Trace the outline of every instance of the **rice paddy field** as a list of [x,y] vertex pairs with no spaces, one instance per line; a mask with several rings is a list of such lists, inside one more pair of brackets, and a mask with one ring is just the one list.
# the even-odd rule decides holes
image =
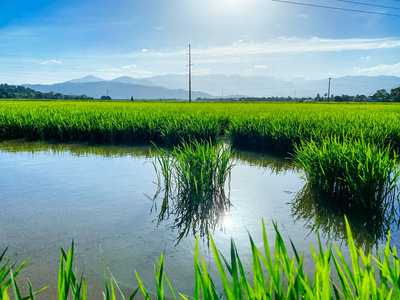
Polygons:
[[152,142],[161,145],[175,145],[183,139],[209,140],[222,136],[228,137],[235,147],[244,147],[255,150],[270,150],[286,153],[294,150],[294,144],[310,138],[318,140],[328,136],[335,136],[341,138],[361,138],[366,141],[386,145],[390,143],[395,147],[400,146],[400,125],[398,121],[400,106],[396,104],[358,104],[272,103],[180,103],[144,102],[140,103],[90,102],[44,102],[22,101],[3,101],[0,105],[0,140],[22,138],[34,140],[48,140],[66,142],[82,142],[132,145]]
[[[399,191],[400,105],[369,103],[327,104],[309,103],[224,103],[105,102],[21,101],[0,101],[0,206],[0,250],[10,245],[9,251],[17,254],[18,261],[31,257],[18,276],[21,287],[24,269],[31,277],[38,273],[39,282],[53,281],[59,268],[58,282],[58,299],[66,299],[65,288],[81,295],[87,282],[78,281],[79,272],[87,273],[89,299],[98,299],[93,290],[105,291],[104,300],[118,289],[107,291],[104,285],[101,261],[94,262],[99,244],[124,293],[136,290],[145,298],[180,297],[178,293],[162,291],[169,286],[168,277],[176,291],[195,298],[216,299],[221,295],[226,299],[289,299],[323,297],[342,299],[386,298],[398,293],[399,263],[394,245],[399,244]],[[76,238],[78,272],[65,271],[73,264],[67,250],[58,262],[60,242],[65,246],[71,243],[72,236]],[[38,299],[55,299],[54,285],[37,295]],[[3,284],[0,270],[0,287],[8,286],[10,291],[19,289],[13,279]],[[126,265],[129,258],[135,259],[138,276]],[[156,288],[145,289],[153,277]],[[252,269],[242,268],[246,261],[252,261]],[[43,288],[33,279],[34,291]],[[194,236],[203,240],[200,250]],[[197,259],[199,252],[205,254],[206,260]],[[279,231],[275,225],[284,224],[284,231]],[[391,228],[393,245],[387,237]],[[214,234],[214,239],[207,238],[209,233]],[[335,242],[335,252],[329,247]],[[261,226],[262,217],[267,225]]]

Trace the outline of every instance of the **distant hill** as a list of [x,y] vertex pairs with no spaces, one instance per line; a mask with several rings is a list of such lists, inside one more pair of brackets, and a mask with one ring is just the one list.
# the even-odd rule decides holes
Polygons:
[[[134,78],[127,76],[119,77],[112,80],[105,80],[91,75],[78,79],[74,79],[66,82],[50,85],[40,85],[24,84],[24,86],[43,92],[50,92],[68,94],[86,95],[97,98],[108,94],[113,99],[124,99],[132,97],[136,99],[188,99],[188,75],[172,75],[156,76],[145,78]],[[251,97],[314,97],[319,93],[322,97],[328,90],[328,79],[320,80],[308,80],[301,78],[296,78],[292,80],[284,80],[273,77],[262,76],[221,75],[213,74],[212,75],[192,76],[192,99],[201,98],[207,98],[226,97],[236,95]],[[378,89],[385,89],[389,92],[400,85],[400,78],[395,76],[347,76],[338,78],[331,78],[331,95],[361,95],[372,96]]]
[[151,81],[147,79],[139,78],[140,79],[130,77],[128,76],[121,76],[123,77],[119,77],[112,80],[110,81],[117,82],[126,83],[142,85],[149,86],[158,86],[155,84]]
[[91,75],[90,75],[83,77],[84,78],[70,80],[69,82],[72,83],[79,83],[96,82],[103,81],[105,80]]
[[[300,97],[314,97],[319,93],[321,96],[328,92],[328,78],[324,80],[307,80],[302,78],[298,78],[291,80],[284,80],[266,76],[260,76],[220,75],[216,74],[214,75],[192,76],[192,88],[198,90],[217,96],[238,94],[253,97],[272,97],[276,96],[281,97],[293,96]],[[389,93],[391,89],[400,86],[400,78],[395,76],[347,76],[338,78],[332,78],[331,83],[331,94],[336,95],[340,95],[344,94],[351,95],[363,94],[369,96],[373,95],[378,89],[386,89]],[[188,79],[186,75],[166,75],[146,78],[150,81],[157,85],[171,88],[186,87]]]
[[[129,99],[132,97],[135,99],[188,99],[188,91],[181,89],[169,89],[161,86],[157,86],[150,82],[146,85],[133,83],[128,82],[128,78],[123,78],[124,82],[117,81],[113,80],[109,81],[92,81],[90,76],[90,81],[85,82],[85,76],[84,78],[51,85],[38,85],[24,84],[23,86],[43,92],[51,92],[66,94],[85,94],[95,98],[99,98],[104,95],[108,95],[113,99]],[[192,91],[192,98],[194,99],[198,97],[205,98],[211,97],[211,95],[200,92]],[[132,78],[132,82],[137,81]],[[143,80],[138,80],[138,82],[143,82]]]

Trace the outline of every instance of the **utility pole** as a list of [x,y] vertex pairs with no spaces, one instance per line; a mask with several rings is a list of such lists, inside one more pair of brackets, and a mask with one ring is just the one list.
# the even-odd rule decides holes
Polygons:
[[333,78],[329,78],[328,91],[328,104],[330,100],[330,91],[331,79]]
[[191,67],[193,64],[191,62],[191,46],[189,43],[189,54],[188,52],[189,58],[189,65],[188,63],[189,71],[189,102],[191,102]]

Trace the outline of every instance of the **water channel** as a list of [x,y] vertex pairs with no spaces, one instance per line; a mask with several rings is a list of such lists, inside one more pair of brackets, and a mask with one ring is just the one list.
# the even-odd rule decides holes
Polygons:
[[[21,262],[28,257],[28,262],[19,276],[20,285],[26,285],[26,277],[31,281],[35,290],[49,284],[48,289],[42,293],[40,299],[51,299],[57,292],[57,279],[61,245],[68,249],[74,238],[76,251],[74,264],[79,274],[83,272],[87,280],[89,299],[101,299],[104,287],[100,252],[104,255],[105,263],[126,293],[137,288],[135,269],[139,274],[150,293],[156,293],[153,267],[163,251],[166,273],[175,290],[184,294],[193,295],[194,282],[193,261],[195,238],[191,232],[180,240],[176,240],[184,228],[175,226],[176,220],[173,215],[160,220],[159,215],[162,197],[153,198],[157,190],[155,172],[149,156],[149,147],[124,147],[50,144],[39,142],[7,141],[0,144],[0,251],[8,246],[14,261]],[[251,152],[237,151],[237,158],[231,175],[230,190],[230,208],[217,214],[219,219],[209,229],[219,250],[228,256],[230,239],[233,238],[243,261],[251,261],[251,253],[248,235],[249,231],[257,245],[262,247],[262,231],[261,220],[264,219],[271,246],[275,237],[272,221],[276,221],[284,238],[288,241],[290,236],[297,249],[306,253],[305,266],[313,267],[309,244],[318,245],[315,230],[318,224],[324,245],[334,242],[347,254],[343,218],[316,200],[291,160]],[[394,221],[383,225],[358,218],[350,222],[354,225],[356,239],[359,244],[369,248],[383,240],[386,229],[392,228],[392,244],[400,246],[400,236]],[[212,275],[218,273],[210,257],[206,238],[200,240],[201,254],[210,265]],[[196,228],[197,234],[201,234],[201,228]],[[215,280],[219,285],[219,277],[215,275]]]

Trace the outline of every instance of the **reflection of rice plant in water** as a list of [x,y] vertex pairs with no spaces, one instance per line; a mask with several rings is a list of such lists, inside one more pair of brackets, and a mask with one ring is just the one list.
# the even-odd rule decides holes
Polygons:
[[225,186],[227,179],[229,186],[230,173],[233,166],[233,160],[235,155],[230,148],[221,144],[217,145],[213,145],[211,141],[207,142],[201,142],[196,141],[188,143],[184,142],[179,146],[175,147],[172,152],[162,149],[158,149],[158,153],[155,157],[153,164],[157,173],[159,189],[157,195],[162,189],[165,193],[158,220],[159,223],[163,220],[168,218],[170,214],[174,215],[175,221],[172,228],[177,228],[179,232],[178,242],[191,231],[194,235],[199,233],[201,237],[208,236],[209,228],[214,230],[230,207],[229,195],[225,196]]
[[397,197],[398,187],[397,182],[400,176],[400,170],[397,164],[398,157],[396,153],[391,151],[390,146],[386,147],[380,147],[362,140],[346,138],[342,140],[334,137],[324,139],[319,143],[314,141],[302,142],[296,146],[295,157],[297,161],[304,169],[306,179],[313,188],[319,191],[328,193],[337,204],[341,204],[346,203],[350,206],[355,206],[364,207],[373,210],[386,210],[394,206]]
[[292,216],[294,220],[304,223],[304,227],[309,229],[310,233],[322,232],[323,235],[329,239],[338,240],[347,240],[346,227],[342,217],[346,215],[353,232],[354,241],[357,247],[362,247],[365,253],[371,252],[374,246],[378,246],[379,242],[385,239],[388,231],[392,228],[398,228],[400,220],[398,210],[398,206],[383,211],[379,209],[373,210],[361,207],[355,207],[345,203],[339,205],[334,201],[330,195],[322,194],[306,183],[296,196],[290,203]]

